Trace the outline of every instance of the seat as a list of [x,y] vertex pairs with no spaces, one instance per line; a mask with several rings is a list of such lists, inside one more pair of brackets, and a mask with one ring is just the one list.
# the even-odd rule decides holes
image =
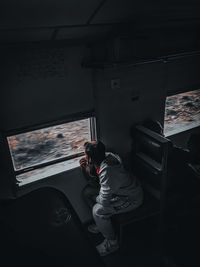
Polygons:
[[157,216],[158,222],[158,230],[163,231],[164,210],[165,206],[167,188],[168,184],[167,177],[167,163],[168,149],[171,144],[169,140],[162,136],[142,126],[136,126],[135,133],[134,144],[135,142],[135,150],[132,154],[132,160],[131,158],[132,166],[131,171],[141,180],[144,192],[144,200],[142,205],[136,209],[132,211],[125,213],[118,214],[113,216],[113,222],[118,232],[119,236],[120,243],[122,243],[123,237],[123,233],[126,226],[134,223],[143,221],[152,217]]
[[118,234],[118,238],[121,245],[123,244],[124,231],[128,225],[134,224],[134,223],[147,220],[156,216],[159,216],[160,212],[160,205],[158,200],[154,197],[147,191],[146,191],[144,195],[144,197],[143,204],[139,207],[134,210],[128,212],[122,213],[115,215],[112,217],[112,221],[116,230]]

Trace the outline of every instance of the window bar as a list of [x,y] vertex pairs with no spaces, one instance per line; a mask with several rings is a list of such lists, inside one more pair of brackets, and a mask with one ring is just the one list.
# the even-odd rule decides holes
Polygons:
[[91,137],[91,141],[93,141],[97,140],[97,136],[96,125],[96,118],[95,117],[91,117],[90,120],[90,127]]

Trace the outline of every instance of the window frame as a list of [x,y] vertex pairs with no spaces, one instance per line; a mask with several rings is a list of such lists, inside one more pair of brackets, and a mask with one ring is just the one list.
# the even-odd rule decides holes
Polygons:
[[[188,90],[186,89],[179,89],[172,91],[167,91],[167,94],[165,98],[165,102],[164,119],[164,129],[163,129],[165,133],[165,131],[165,119],[166,105],[167,97],[169,97],[185,93],[188,93],[194,91],[200,90],[200,87],[196,88],[192,88]],[[200,122],[199,125],[187,127],[186,126],[184,130],[183,128],[185,127],[181,127],[181,130],[174,130],[173,133],[166,133],[165,134],[166,137],[172,136],[177,134],[185,132],[195,128],[200,127]]]
[[62,118],[58,120],[53,121],[39,124],[22,128],[4,132],[5,141],[7,145],[9,153],[9,156],[12,163],[13,171],[16,177],[21,174],[34,170],[49,166],[58,163],[80,157],[84,155],[84,152],[82,152],[76,153],[72,155],[66,156],[53,160],[33,165],[33,166],[23,168],[19,170],[15,170],[11,152],[8,141],[8,137],[14,136],[15,135],[33,131],[42,129],[59,125],[76,121],[84,119],[89,119],[89,125],[90,129],[91,141],[97,140],[97,130],[96,125],[97,125],[96,121],[97,121],[96,117],[93,111],[88,111],[90,112],[79,113],[73,114],[64,118]]

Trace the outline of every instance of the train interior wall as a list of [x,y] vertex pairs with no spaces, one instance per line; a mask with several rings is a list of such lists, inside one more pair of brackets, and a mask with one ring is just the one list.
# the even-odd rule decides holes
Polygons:
[[[15,192],[14,183],[14,175],[10,155],[5,142],[4,134],[9,131],[16,130],[62,119],[72,114],[87,111],[94,108],[94,100],[93,95],[91,70],[81,68],[81,63],[84,57],[88,57],[89,52],[86,46],[82,45],[77,46],[57,47],[46,48],[43,46],[24,47],[16,46],[5,49],[1,54],[2,61],[1,62],[2,77],[1,86],[2,91],[0,100],[1,112],[1,155],[1,198],[11,198]],[[83,221],[90,217],[89,212],[81,199],[81,190],[84,185],[84,179],[81,175],[79,170],[75,169],[64,174],[60,174],[19,189],[17,193],[18,196],[44,185],[51,185],[57,187],[65,192],[74,205],[80,217]]]
[[[96,60],[93,54],[92,58],[88,46],[80,46],[70,46],[58,48],[30,47],[24,49],[20,46],[8,49],[2,52],[1,69],[3,74],[1,84],[2,96],[0,100],[1,118],[1,128],[2,132],[34,125],[49,121],[53,121],[70,114],[95,108],[99,132],[99,136],[109,149],[116,151],[123,156],[130,150],[131,141],[130,132],[130,127],[148,117],[164,122],[165,98],[168,90],[176,90],[185,88],[192,89],[198,89],[199,79],[198,75],[199,65],[199,57],[191,57],[167,61],[163,60],[146,64],[128,64],[94,70],[82,67],[83,60],[90,58]],[[82,221],[85,222],[91,218],[91,213],[81,199],[81,191],[85,183],[79,169],[74,170],[59,174],[26,186],[19,191],[18,196],[33,189],[47,184],[62,189],[71,201]],[[1,153],[1,159],[7,162],[7,168],[2,171],[2,181],[13,179],[13,173],[9,169],[10,164],[7,150],[5,154]],[[185,144],[188,137],[188,132],[176,136],[170,138],[180,145]],[[10,192],[11,183],[4,183],[2,190],[5,194]],[[128,53],[132,53],[129,45],[129,50],[122,48],[121,53],[125,60]],[[142,46],[136,47],[142,56],[145,50],[144,42]],[[153,51],[157,51],[154,45],[150,43],[151,50],[148,50],[148,55]],[[167,44],[172,47],[172,40]],[[96,57],[103,54],[96,52]],[[187,45],[186,40],[183,44]]]
[[56,120],[70,114],[88,110],[94,107],[92,89],[91,71],[81,67],[81,61],[88,56],[89,51],[86,46],[71,46],[65,47],[61,46],[53,47],[36,46],[17,46],[4,49],[1,54],[1,63],[2,79],[1,84],[2,92],[2,96],[0,100],[1,112],[1,130],[6,131],[30,126]]

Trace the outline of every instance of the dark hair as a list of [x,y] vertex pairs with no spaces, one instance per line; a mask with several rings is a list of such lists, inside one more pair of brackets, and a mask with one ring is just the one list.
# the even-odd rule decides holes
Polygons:
[[93,142],[86,142],[84,145],[85,151],[87,155],[90,162],[90,163],[98,165],[100,165],[103,160],[105,159],[105,145],[100,141],[95,141]]

